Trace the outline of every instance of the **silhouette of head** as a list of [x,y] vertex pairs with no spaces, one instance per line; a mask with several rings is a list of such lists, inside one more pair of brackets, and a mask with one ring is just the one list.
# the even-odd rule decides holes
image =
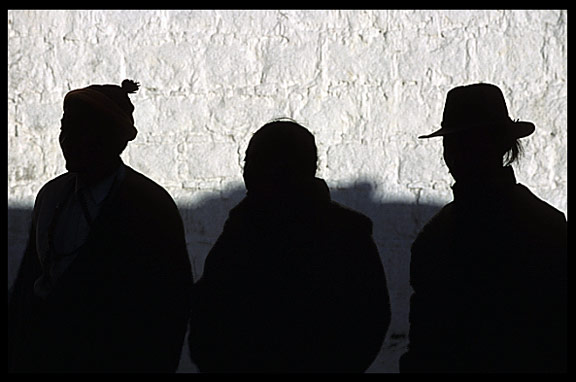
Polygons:
[[314,179],[317,165],[317,149],[314,137],[307,129],[295,122],[288,120],[278,120],[269,123],[260,128],[252,137],[247,148],[243,175],[246,187],[249,192],[268,195],[281,195],[293,191],[303,184]]
[[492,173],[503,166],[512,163],[517,157],[521,148],[518,140],[533,133],[535,127],[531,122],[517,121],[510,119],[502,92],[494,85],[481,83],[457,87],[448,92],[443,115],[442,128],[428,135],[420,136],[419,138],[443,137],[444,159],[451,173],[456,180],[467,178],[478,178]]
[[134,108],[127,94],[138,91],[139,84],[129,80],[123,80],[122,86],[112,85],[92,85],[85,88],[73,90],[66,94],[63,107],[64,111],[61,123],[61,130],[59,138],[60,144],[66,163],[66,168],[72,172],[88,172],[107,165],[117,160],[129,141],[134,139],[137,133],[132,115]]

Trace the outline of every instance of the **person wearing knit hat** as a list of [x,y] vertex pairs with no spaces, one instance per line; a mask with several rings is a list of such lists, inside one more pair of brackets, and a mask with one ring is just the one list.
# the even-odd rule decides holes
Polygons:
[[124,80],[121,87],[114,85],[92,85],[85,88],[70,91],[64,98],[64,112],[60,136],[60,142],[66,162],[67,170],[81,173],[86,166],[92,171],[107,165],[107,161],[111,160],[122,152],[128,143],[136,137],[137,131],[134,125],[133,113],[134,107],[127,94],[134,93],[138,90],[138,84],[129,80]]
[[121,85],[93,85],[68,92],[65,96],[59,141],[68,171],[44,185],[36,196],[29,239],[18,275],[9,295],[9,370],[16,372],[174,372],[178,365],[187,324],[192,280],[191,267],[187,252],[183,224],[178,209],[171,196],[160,185],[123,163],[120,156],[127,144],[137,136],[133,115],[134,107],[128,95],[136,92],[140,86],[132,80],[124,80]]

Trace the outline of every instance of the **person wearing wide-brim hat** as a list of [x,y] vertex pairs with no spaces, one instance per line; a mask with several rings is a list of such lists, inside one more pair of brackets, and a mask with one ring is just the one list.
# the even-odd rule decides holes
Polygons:
[[456,182],[453,187],[454,199],[426,224],[412,245],[410,280],[414,292],[411,299],[409,346],[400,363],[400,372],[561,372],[566,370],[566,284],[567,224],[564,214],[532,194],[524,185],[517,183],[511,165],[520,152],[519,139],[527,137],[535,131],[534,123],[513,120],[509,117],[503,94],[496,85],[481,83],[457,87],[448,92],[440,130],[419,138],[442,137],[445,163]]
[[68,92],[64,99],[59,140],[68,171],[45,184],[36,197],[29,240],[20,268],[9,297],[9,370],[13,372],[174,372],[178,365],[188,317],[192,279],[190,262],[187,254],[183,224],[176,205],[164,188],[122,162],[120,154],[137,135],[133,115],[134,107],[128,97],[140,87],[134,81],[126,80],[120,85],[93,85]]

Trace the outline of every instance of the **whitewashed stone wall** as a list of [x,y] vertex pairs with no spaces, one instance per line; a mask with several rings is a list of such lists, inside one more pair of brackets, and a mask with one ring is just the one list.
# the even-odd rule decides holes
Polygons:
[[[352,11],[326,10],[214,11],[152,10],[148,11],[8,11],[8,283],[12,282],[27,235],[28,214],[38,190],[45,182],[65,171],[57,140],[63,95],[69,90],[97,83],[119,83],[127,77],[141,82],[142,89],[131,97],[136,109],[134,116],[139,133],[122,156],[126,163],[163,185],[177,201],[186,225],[188,246],[197,276],[201,274],[204,258],[220,232],[228,211],[244,195],[241,174],[244,151],[253,132],[274,117],[292,117],[314,133],[319,147],[319,174],[334,190],[334,198],[370,216],[374,221],[375,237],[388,273],[394,316],[386,346],[370,371],[397,371],[397,358],[405,350],[410,289],[408,280],[409,246],[418,231],[437,207],[451,200],[451,179],[441,159],[441,139],[417,140],[417,135],[430,132],[439,127],[446,93],[455,86],[478,82],[491,82],[503,89],[511,117],[533,121],[538,130],[525,141],[525,155],[515,167],[518,179],[540,197],[567,214],[567,11],[424,11],[390,10]],[[181,371],[194,370],[184,355]]]

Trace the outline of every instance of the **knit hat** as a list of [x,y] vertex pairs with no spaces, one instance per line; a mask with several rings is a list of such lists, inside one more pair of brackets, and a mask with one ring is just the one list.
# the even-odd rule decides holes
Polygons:
[[137,131],[134,125],[134,120],[133,115],[134,107],[128,95],[136,92],[139,88],[139,84],[131,80],[125,79],[120,86],[107,84],[108,85],[91,85],[85,88],[73,90],[66,94],[64,101],[64,107],[71,100],[79,100],[90,106],[95,111],[111,119],[114,123],[114,127],[120,129],[121,136],[128,141],[132,140],[137,136]]

